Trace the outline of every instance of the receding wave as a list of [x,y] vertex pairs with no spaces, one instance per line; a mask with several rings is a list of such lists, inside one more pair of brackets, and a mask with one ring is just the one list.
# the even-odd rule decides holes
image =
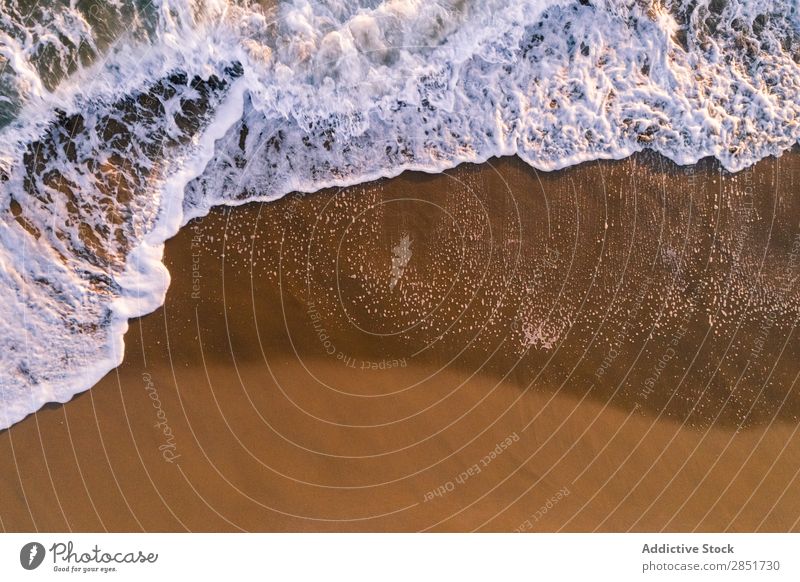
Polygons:
[[191,218],[204,215],[214,205],[274,199],[289,193],[356,183],[413,169],[438,172],[458,164],[515,154],[538,169],[555,169],[586,160],[623,157],[647,147],[684,164],[713,155],[732,172],[795,145],[800,133],[800,17],[792,1],[534,1],[402,0],[255,2],[165,0],[155,4],[141,2],[73,3],[60,10],[0,2],[0,354],[0,428],[7,427],[50,401],[64,401],[90,386],[121,361],[127,321],[161,305],[170,278],[161,262],[164,242]]

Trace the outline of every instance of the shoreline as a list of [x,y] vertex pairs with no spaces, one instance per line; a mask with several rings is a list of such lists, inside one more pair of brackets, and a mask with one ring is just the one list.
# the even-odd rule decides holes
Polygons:
[[[0,502],[0,523],[4,530],[220,531],[414,531],[418,530],[585,531],[797,530],[800,504],[794,501],[800,448],[792,444],[800,409],[795,386],[799,348],[791,340],[799,311],[793,260],[800,204],[791,190],[800,172],[797,149],[732,176],[710,160],[685,168],[648,153],[541,174],[513,157],[459,167],[440,175],[405,173],[393,179],[217,210],[186,225],[166,246],[165,261],[173,279],[164,307],[129,324],[124,363],[64,406],[48,406],[0,434],[0,473],[10,497]],[[512,443],[481,465],[508,438]]]

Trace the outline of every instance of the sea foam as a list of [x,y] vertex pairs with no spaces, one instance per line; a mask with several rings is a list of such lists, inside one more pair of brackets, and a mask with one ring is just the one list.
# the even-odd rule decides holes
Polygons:
[[[0,26],[0,124],[0,214],[0,428],[9,426],[50,401],[62,402],[90,386],[121,361],[127,320],[155,310],[163,301],[170,278],[162,263],[163,243],[184,224],[218,204],[236,204],[392,176],[409,169],[438,172],[462,163],[516,154],[536,168],[550,170],[593,159],[621,158],[648,147],[684,165],[714,155],[731,172],[792,147],[800,136],[800,17],[792,1],[515,1],[485,0],[289,1],[270,8],[247,2],[164,0],[145,14],[136,2],[109,2],[119,21],[114,31],[97,31],[102,21],[71,6],[58,16],[41,16],[27,31],[19,14],[4,14]],[[44,70],[41,55],[56,51],[58,67]],[[91,49],[87,59],[73,48],[82,38]]]

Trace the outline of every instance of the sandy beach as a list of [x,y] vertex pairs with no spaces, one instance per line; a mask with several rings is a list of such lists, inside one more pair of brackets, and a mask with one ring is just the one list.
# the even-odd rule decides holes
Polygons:
[[796,340],[800,262],[800,156],[794,151],[731,175],[709,160],[684,168],[648,152],[620,161],[588,163],[552,173],[537,172],[513,157],[460,167],[440,175],[406,173],[394,179],[234,208],[220,208],[188,225],[165,248],[171,283],[164,308],[130,323],[123,365],[65,405],[50,405],[0,434],[0,528],[12,531],[800,531],[799,344]]

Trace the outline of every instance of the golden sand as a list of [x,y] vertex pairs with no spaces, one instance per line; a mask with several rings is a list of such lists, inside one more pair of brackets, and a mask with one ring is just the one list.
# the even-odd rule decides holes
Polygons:
[[130,324],[124,365],[66,405],[52,405],[0,434],[0,525],[6,531],[417,531],[694,531],[800,530],[798,399],[799,343],[795,340],[800,266],[799,156],[793,152],[731,176],[709,161],[684,169],[651,154],[636,155],[624,161],[586,164],[555,173],[538,173],[513,158],[460,168],[442,175],[405,174],[396,179],[232,209],[220,209],[184,228],[165,250],[172,282],[164,308]]

